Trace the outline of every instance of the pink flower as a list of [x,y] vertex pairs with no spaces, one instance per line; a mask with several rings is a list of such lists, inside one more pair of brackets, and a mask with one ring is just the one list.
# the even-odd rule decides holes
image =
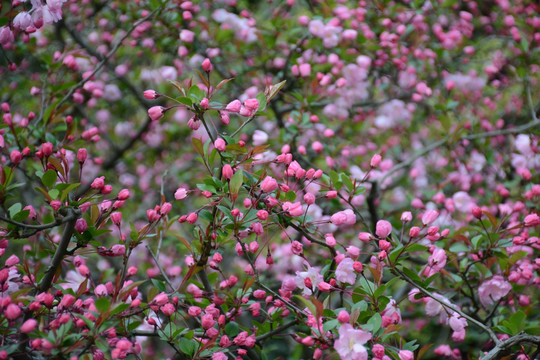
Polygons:
[[84,148],[80,148],[77,153],[77,159],[79,163],[84,163],[86,161],[87,157],[87,150]]
[[378,154],[374,154],[370,162],[370,166],[373,168],[377,167],[381,162],[382,159],[380,155]]
[[342,360],[367,360],[368,356],[367,349],[362,345],[372,338],[371,334],[363,331],[354,329],[350,324],[343,324],[339,329],[339,339],[334,342],[334,347],[340,356]]
[[168,303],[169,300],[167,294],[163,292],[162,292],[157,295],[156,295],[152,301],[154,303],[160,306],[164,305],[164,304]]
[[356,281],[356,273],[353,266],[354,260],[350,258],[344,258],[339,264],[336,269],[335,274],[337,280],[343,283],[347,283],[353,285]]
[[428,277],[433,275],[441,270],[445,266],[447,258],[446,254],[444,249],[439,248],[435,248],[435,249],[431,255],[428,259],[428,265],[424,271],[424,275]]
[[20,308],[16,305],[12,303],[5,308],[4,313],[5,317],[9,320],[14,320],[20,316],[22,312]]
[[226,141],[221,138],[217,138],[214,143],[214,146],[218,151],[222,152],[226,150]]
[[31,333],[36,328],[37,324],[37,320],[33,319],[28,319],[28,320],[24,322],[20,329],[20,332],[25,334],[27,333]]
[[380,238],[385,238],[391,233],[392,229],[392,225],[388,221],[384,220],[379,220],[376,225],[376,235]]
[[347,323],[350,321],[350,317],[349,313],[345,310],[341,310],[343,311],[340,311],[337,317],[337,320],[342,324]]
[[338,226],[343,224],[352,225],[356,222],[356,217],[354,213],[351,209],[346,209],[348,210],[341,211],[336,213],[332,215],[330,220],[333,224]]
[[234,173],[232,167],[228,164],[227,164],[223,166],[222,170],[222,174],[225,179],[231,179]]
[[271,192],[275,190],[278,186],[277,181],[273,178],[269,176],[268,176],[261,182],[260,186],[262,191],[265,192]]
[[102,189],[104,185],[104,181],[105,177],[104,176],[100,176],[102,177],[95,178],[91,184],[91,188],[98,190]]
[[86,221],[83,219],[78,219],[76,222],[75,226],[75,230],[82,234],[83,233],[85,232],[88,227]]
[[408,350],[400,350],[398,354],[400,359],[401,360],[413,360],[414,358],[414,353]]
[[236,113],[240,112],[240,111],[242,107],[242,103],[238,100],[235,100],[231,102],[226,106],[226,110],[229,112]]
[[422,219],[422,221],[425,226],[429,225],[435,221],[439,215],[438,211],[434,210],[428,210],[423,214]]
[[184,188],[178,188],[175,193],[174,195],[176,200],[182,200],[186,198],[187,198],[187,190]]
[[151,100],[155,99],[159,97],[159,94],[154,90],[149,89],[144,91],[144,97],[149,100]]
[[495,275],[489,280],[483,282],[480,286],[478,290],[480,301],[485,307],[490,306],[504,297],[509,293],[512,287],[503,277],[499,275]]
[[289,214],[289,215],[294,217],[296,216],[300,216],[303,214],[303,210],[302,206],[300,202],[290,203],[292,202],[284,202],[282,206],[283,210]]
[[201,326],[206,330],[214,326],[215,322],[216,323],[211,314],[205,314],[207,315],[203,315],[201,319]]
[[303,77],[309,77],[311,74],[311,65],[309,64],[302,64],[297,68],[299,68],[300,76]]
[[184,29],[180,32],[180,40],[183,42],[188,43],[192,43],[194,40],[195,33],[191,31]]
[[524,220],[524,223],[526,227],[531,227],[536,226],[540,224],[540,218],[536,213],[532,213],[532,214],[527,215]]
[[211,62],[210,59],[206,58],[202,63],[202,67],[205,72],[209,72],[212,71],[213,67]]
[[251,98],[253,99],[248,99],[244,101],[244,107],[251,111],[255,111],[258,109],[259,105],[259,101],[257,99]]
[[148,111],[148,114],[150,118],[152,121],[156,121],[162,118],[164,114],[165,110],[165,108],[161,106],[153,106],[155,107],[151,107]]
[[18,264],[20,260],[16,255],[12,255],[6,260],[5,265],[6,267],[10,267]]
[[120,226],[120,225],[122,218],[122,213],[119,212],[115,212],[110,215],[111,220],[116,226]]

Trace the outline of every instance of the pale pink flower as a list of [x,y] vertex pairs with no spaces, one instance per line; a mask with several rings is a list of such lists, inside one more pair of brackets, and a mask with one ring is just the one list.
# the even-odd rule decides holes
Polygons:
[[311,290],[305,284],[305,279],[309,279],[314,286],[325,280],[324,279],[320,272],[320,268],[308,266],[307,271],[302,271],[304,272],[297,271],[294,280],[297,287],[303,290],[302,295],[307,296],[311,295]]
[[339,264],[336,269],[335,274],[337,280],[343,283],[347,283],[353,285],[356,281],[356,273],[353,268],[354,260],[350,258],[344,258]]
[[368,354],[367,349],[362,345],[371,339],[372,335],[369,333],[355,328],[349,324],[343,324],[339,329],[339,339],[334,342],[334,347],[342,360],[368,360]]
[[480,301],[485,307],[489,306],[498,301],[507,295],[512,288],[511,284],[505,280],[501,275],[495,275],[489,280],[483,282],[480,286],[478,290],[479,297]]

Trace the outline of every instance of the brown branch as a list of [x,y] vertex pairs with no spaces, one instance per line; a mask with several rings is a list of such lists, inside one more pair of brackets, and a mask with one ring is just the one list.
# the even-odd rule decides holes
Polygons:
[[512,347],[520,344],[527,343],[535,345],[540,349],[540,336],[535,336],[524,333],[519,334],[511,337],[504,341],[500,342],[484,356],[482,356],[482,360],[497,360],[503,358],[503,356],[509,354]]
[[75,224],[77,219],[81,216],[81,212],[79,208],[73,207],[75,208],[66,208],[67,215],[66,218],[70,217],[69,218],[62,237],[53,257],[51,264],[46,271],[44,276],[40,282],[39,287],[39,292],[46,292],[50,287],[56,273],[67,252],[67,249],[75,228]]

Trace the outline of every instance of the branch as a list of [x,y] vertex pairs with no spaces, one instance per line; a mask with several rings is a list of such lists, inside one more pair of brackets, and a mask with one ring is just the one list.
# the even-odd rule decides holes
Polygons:
[[262,341],[287,329],[297,324],[297,320],[293,320],[280,326],[275,329],[257,337],[256,336],[256,341]]
[[53,228],[64,223],[71,221],[72,219],[71,215],[69,215],[63,218],[64,219],[59,219],[54,222],[46,224],[36,225],[34,225],[22,223],[0,215],[0,220],[4,221],[11,224],[27,229],[37,230],[39,231],[48,229]]
[[63,99],[55,106],[55,110],[61,107],[65,102],[69,100],[76,90],[83,86],[87,82],[96,74],[97,74],[106,63],[116,52],[120,47],[123,41],[134,31],[137,26],[146,21],[152,17],[159,11],[161,11],[161,7],[153,11],[145,17],[134,23],[131,27],[117,42],[105,57],[99,63],[91,74],[87,76],[78,83],[72,87]]
[[39,285],[39,292],[46,292],[50,287],[56,273],[67,252],[67,249],[75,228],[76,220],[80,217],[81,213],[80,208],[67,208],[66,210],[68,214],[65,218],[71,218],[65,227],[63,235],[59,244],[56,250],[51,264],[47,270]]
[[535,336],[523,333],[519,334],[511,337],[504,341],[500,342],[481,359],[484,360],[495,360],[500,359],[514,346],[524,343],[528,343],[533,344],[540,348],[540,336]]
[[489,327],[470,316],[455,306],[451,304],[444,302],[428,290],[421,286],[417,284],[409,277],[401,271],[395,267],[393,267],[393,270],[398,273],[401,278],[408,282],[412,285],[417,288],[423,293],[438,302],[443,306],[457,313],[466,319],[480,328],[489,335],[492,340],[498,345],[501,343],[494,332]]

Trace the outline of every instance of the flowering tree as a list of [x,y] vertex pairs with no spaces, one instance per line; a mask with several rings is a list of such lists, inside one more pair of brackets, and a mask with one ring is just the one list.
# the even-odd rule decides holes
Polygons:
[[15,0],[0,3],[0,101],[3,121],[0,127],[0,359],[80,358],[84,359],[165,358],[188,359],[421,359],[535,359],[540,357],[539,295],[540,105],[540,6],[529,0],[463,1],[235,1],[109,1]]

